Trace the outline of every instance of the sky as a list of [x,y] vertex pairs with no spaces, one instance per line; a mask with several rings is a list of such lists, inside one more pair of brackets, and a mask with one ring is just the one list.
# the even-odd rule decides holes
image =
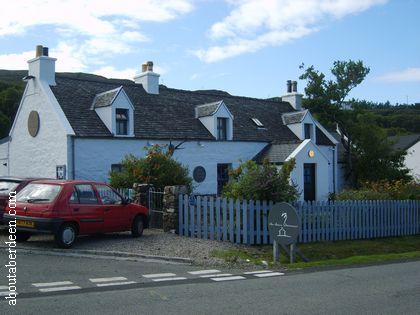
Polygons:
[[[280,96],[286,93],[286,79],[297,80],[302,71],[298,65],[312,66],[328,75],[334,60],[362,60],[370,69],[370,73],[362,84],[354,89],[349,97],[378,102],[405,103],[420,102],[420,1],[414,0],[177,0],[170,1],[150,0],[39,0],[35,1],[19,0],[10,1],[0,0],[0,69],[27,69],[26,61],[34,57],[36,44],[49,47],[51,57],[57,58],[56,70],[60,72],[83,72],[99,74],[107,77],[132,79],[134,75],[140,72],[141,64],[149,60],[154,62],[154,70],[161,75],[160,82],[169,87],[191,90],[204,89],[220,89],[232,94],[263,98]],[[298,90],[304,92],[305,81],[298,81]]]

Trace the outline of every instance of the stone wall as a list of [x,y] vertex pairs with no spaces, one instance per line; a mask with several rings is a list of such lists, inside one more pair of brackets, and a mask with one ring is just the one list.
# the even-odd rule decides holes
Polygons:
[[179,207],[179,194],[187,194],[188,192],[187,186],[167,186],[164,188],[163,207],[163,230],[166,232],[170,231],[174,231],[178,234]]

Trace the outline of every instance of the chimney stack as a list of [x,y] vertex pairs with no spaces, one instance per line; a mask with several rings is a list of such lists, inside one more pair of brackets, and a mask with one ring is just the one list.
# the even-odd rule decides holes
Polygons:
[[291,93],[292,91],[292,80],[287,80],[287,93]]
[[138,84],[142,84],[143,87],[147,93],[152,94],[159,94],[159,79],[160,75],[154,72],[153,71],[153,63],[152,61],[148,61],[145,63],[143,63],[141,68],[142,72],[138,75],[134,77],[134,81]]
[[302,99],[303,95],[298,93],[297,90],[297,81],[287,80],[287,94],[281,97],[282,101],[290,103],[292,107],[296,110],[301,110],[302,108]]
[[55,63],[56,59],[49,57],[49,51],[48,47],[44,47],[41,45],[36,45],[36,57],[28,61],[29,68],[28,75],[34,76],[38,80],[45,82],[49,85],[56,85],[55,78]]

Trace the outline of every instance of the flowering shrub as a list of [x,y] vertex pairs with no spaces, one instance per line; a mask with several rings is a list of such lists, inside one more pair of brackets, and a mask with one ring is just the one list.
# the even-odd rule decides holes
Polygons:
[[188,175],[188,168],[172,158],[166,147],[156,145],[148,149],[146,157],[142,158],[138,158],[133,155],[127,155],[122,162],[122,172],[110,172],[110,183],[113,187],[122,188],[132,187],[134,183],[144,183],[151,184],[156,188],[162,189],[166,186],[175,185],[185,185],[191,188],[192,179]]
[[420,184],[414,181],[408,182],[400,180],[395,181],[388,181],[368,182],[364,183],[360,189],[356,190],[345,190],[336,196],[336,200],[405,200],[409,199],[414,200],[420,200]]
[[261,166],[254,161],[248,161],[243,163],[237,168],[231,171],[231,181],[223,188],[223,195],[229,198],[255,200],[270,200],[275,202],[282,201],[292,201],[297,199],[299,195],[295,185],[291,184],[290,179],[290,174],[295,166],[295,161],[294,159],[284,163],[280,169],[273,165],[270,165],[266,160]]

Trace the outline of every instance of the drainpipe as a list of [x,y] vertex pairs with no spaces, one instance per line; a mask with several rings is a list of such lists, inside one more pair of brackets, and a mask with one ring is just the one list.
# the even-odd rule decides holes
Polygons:
[[336,165],[335,161],[336,159],[335,157],[336,151],[335,147],[332,148],[333,156],[333,192],[335,195],[336,191]]
[[75,140],[74,136],[71,136],[71,140],[72,154],[72,178],[74,181],[75,177]]

